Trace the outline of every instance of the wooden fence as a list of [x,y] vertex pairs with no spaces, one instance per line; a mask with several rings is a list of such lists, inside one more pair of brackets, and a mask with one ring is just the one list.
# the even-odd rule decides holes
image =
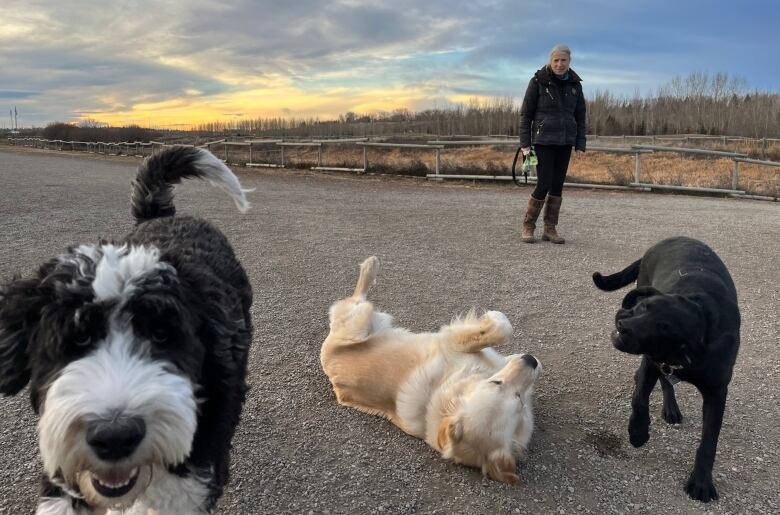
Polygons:
[[[739,197],[778,201],[777,197],[749,195],[739,187],[739,164],[743,163],[780,168],[780,162],[752,159],[743,153],[654,145],[633,144],[629,146],[589,146],[587,151],[634,155],[635,160],[634,171],[634,181],[625,186],[604,184],[566,183],[566,186],[592,188],[657,190],[672,190],[723,194]],[[199,145],[218,155],[222,151],[225,162],[252,167],[287,167],[285,149],[300,147],[317,148],[317,165],[310,168],[314,170],[328,170],[364,173],[369,171],[369,148],[428,149],[433,152],[433,172],[425,176],[430,179],[437,180],[454,179],[503,181],[513,179],[508,175],[485,175],[441,174],[441,152],[447,148],[470,146],[518,146],[519,140],[515,138],[493,136],[468,139],[435,139],[422,144],[379,142],[363,138],[308,140],[254,139],[239,141],[218,140]],[[667,152],[729,158],[733,160],[730,189],[686,186],[642,182],[642,156],[657,152]],[[105,154],[145,156],[169,145],[161,142],[123,142],[119,143],[49,140],[38,138],[8,138],[12,144],[30,146],[52,150],[66,150]],[[325,166],[324,161],[324,149],[325,145],[354,145],[362,147],[363,155],[362,168]],[[644,138],[653,141],[678,141],[689,142],[698,140],[743,141],[750,139],[724,136],[683,135],[667,136],[600,136],[590,135],[589,139],[629,142],[638,138]],[[231,161],[230,148],[246,148],[249,157],[248,161]],[[780,139],[766,138],[754,141],[764,145],[778,143]],[[258,163],[253,159],[258,155],[265,156]],[[528,178],[531,183],[537,180],[533,176]],[[275,159],[265,157],[274,155]]]

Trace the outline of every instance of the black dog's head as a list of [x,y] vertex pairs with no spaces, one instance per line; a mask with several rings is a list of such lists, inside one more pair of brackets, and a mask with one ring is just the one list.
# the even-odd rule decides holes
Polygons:
[[625,297],[615,317],[616,330],[612,333],[612,342],[616,349],[626,353],[647,355],[657,361],[678,365],[685,365],[698,351],[703,342],[705,334],[705,321],[703,313],[699,305],[687,297],[676,294],[665,294],[652,287],[643,286],[630,291]]
[[41,415],[38,427],[41,453],[46,474],[59,486],[74,495],[84,496],[90,504],[109,506],[131,503],[149,484],[152,466],[168,467],[183,462],[190,452],[196,430],[204,363],[219,362],[219,357],[207,356],[206,340],[230,334],[232,328],[227,316],[214,310],[220,299],[205,303],[203,297],[219,295],[219,289],[192,283],[205,280],[202,271],[180,270],[162,259],[155,246],[83,245],[43,265],[35,278],[14,280],[0,287],[0,394],[15,395],[29,382],[33,408]]

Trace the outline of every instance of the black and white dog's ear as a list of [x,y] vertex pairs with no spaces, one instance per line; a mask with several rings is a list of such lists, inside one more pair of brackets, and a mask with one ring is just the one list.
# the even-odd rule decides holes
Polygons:
[[45,301],[38,286],[38,280],[28,280],[16,279],[0,287],[0,394],[9,395],[16,395],[28,382],[31,374],[28,355],[28,341],[31,330],[37,322],[39,317],[39,312]]
[[652,286],[641,286],[629,291],[624,298],[622,302],[622,309],[632,309],[642,298],[661,294],[661,292]]

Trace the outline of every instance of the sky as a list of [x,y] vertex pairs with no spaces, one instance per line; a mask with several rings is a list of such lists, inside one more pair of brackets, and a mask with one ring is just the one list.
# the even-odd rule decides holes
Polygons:
[[448,107],[474,99],[513,98],[519,102],[534,71],[546,63],[551,48],[561,42],[572,48],[572,67],[582,78],[586,96],[602,90],[620,96],[651,95],[675,77],[697,72],[722,73],[744,80],[748,89],[780,93],[780,0],[705,1],[555,0],[424,0],[288,0],[284,1],[124,0],[120,2],[81,0],[2,0],[0,12],[0,127],[10,127],[9,109],[17,108],[19,127],[42,126],[55,121],[95,120],[113,125],[185,128],[197,123],[266,117],[330,119],[350,111],[360,114]]

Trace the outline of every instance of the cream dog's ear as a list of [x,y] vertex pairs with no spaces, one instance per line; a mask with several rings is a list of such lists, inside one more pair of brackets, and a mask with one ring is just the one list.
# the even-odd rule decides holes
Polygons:
[[444,453],[451,445],[460,441],[463,435],[463,430],[462,423],[454,416],[443,417],[440,423],[437,435],[437,444],[440,450]]
[[486,462],[483,466],[483,473],[489,476],[490,478],[514,485],[519,484],[519,478],[516,472],[517,461],[512,454],[505,451],[500,450],[491,452],[488,456]]

